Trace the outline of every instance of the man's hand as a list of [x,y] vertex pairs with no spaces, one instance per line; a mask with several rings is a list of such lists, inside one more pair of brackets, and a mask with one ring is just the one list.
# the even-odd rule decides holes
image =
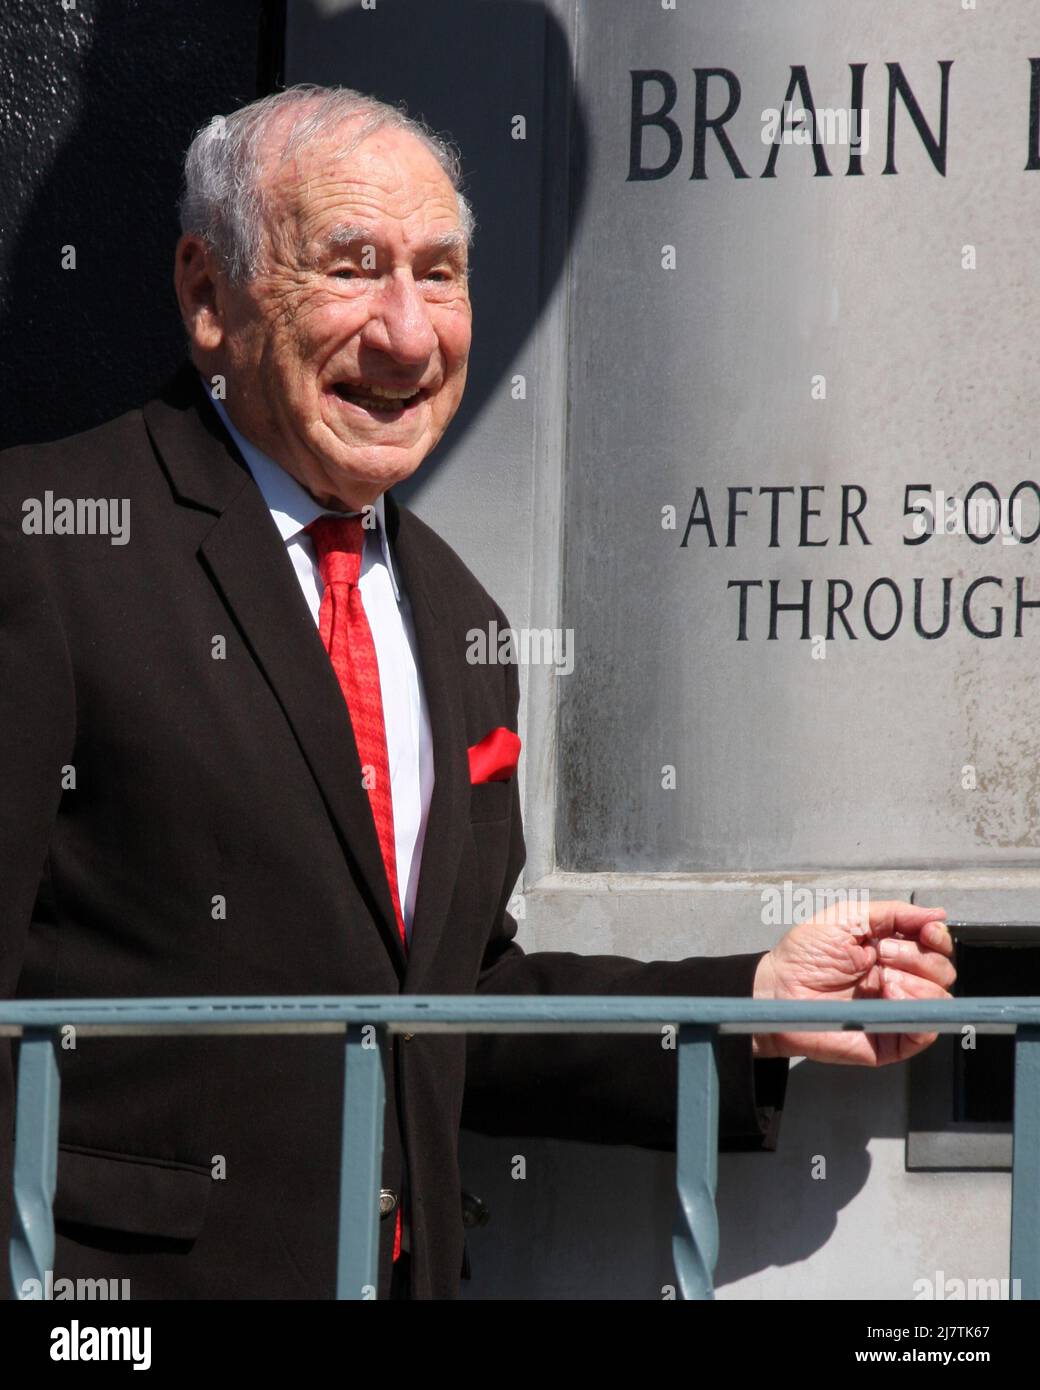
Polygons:
[[[826,1001],[878,998],[910,1000],[947,998],[956,973],[950,959],[954,947],[941,909],[920,907],[898,901],[871,903],[865,912],[836,904],[789,931],[761,961],[755,975],[754,999],[792,999]],[[752,1048],[756,1057],[802,1056],[825,1062],[875,1066],[908,1059],[934,1042],[937,1034],[868,1034],[852,1031],[754,1035]]]

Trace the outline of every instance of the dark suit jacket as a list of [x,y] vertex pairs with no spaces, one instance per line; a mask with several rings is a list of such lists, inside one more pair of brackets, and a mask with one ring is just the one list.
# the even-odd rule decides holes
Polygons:
[[[414,515],[387,498],[387,524],[396,564],[411,602],[433,733],[435,780],[409,959],[403,957],[345,703],[268,508],[188,363],[154,401],[101,427],[56,443],[7,451],[0,460],[0,987],[7,997],[469,993],[749,994],[757,955],[660,963],[520,950],[506,905],[525,858],[516,780],[470,786],[466,749],[498,726],[517,727],[517,668],[466,663],[466,630],[508,621],[453,551]],[[343,1059],[341,1036],[92,1040],[63,1053],[56,1276],[130,1278],[132,1297],[328,1297],[333,1296]],[[411,1198],[413,1296],[456,1295],[464,1246],[457,1151],[460,1121],[491,1132],[556,1135],[663,1146],[673,1143],[675,1056],[652,1037],[489,1038],[422,1036],[395,1042],[389,1060],[383,1185],[399,1192],[407,1161]],[[762,1144],[764,1106],[779,1106],[786,1065],[752,1063],[747,1038],[721,1043],[722,1134],[731,1145]],[[57,498],[129,498],[130,543],[119,547],[102,535],[23,535],[21,503],[50,489]],[[8,1240],[10,1183],[7,1143],[0,1143],[0,1240]],[[0,1069],[0,1123],[11,1133],[12,1075],[6,1044]],[[382,1221],[382,1296],[388,1291],[393,1220]],[[75,788],[61,789],[64,767],[74,768]],[[215,637],[226,639],[225,659],[213,659]],[[212,914],[217,894],[227,903],[223,921]],[[223,1157],[225,1177],[211,1177],[215,1155]]]

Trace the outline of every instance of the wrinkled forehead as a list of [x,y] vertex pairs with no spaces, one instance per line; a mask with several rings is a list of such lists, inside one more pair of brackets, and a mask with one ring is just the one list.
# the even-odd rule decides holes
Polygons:
[[355,119],[286,153],[286,127],[272,131],[260,153],[264,211],[269,232],[280,242],[287,239],[302,249],[324,238],[338,225],[365,225],[375,230],[412,236],[448,232],[459,227],[459,207],[451,181],[432,153],[412,133],[387,127],[376,131],[350,149],[360,121]]

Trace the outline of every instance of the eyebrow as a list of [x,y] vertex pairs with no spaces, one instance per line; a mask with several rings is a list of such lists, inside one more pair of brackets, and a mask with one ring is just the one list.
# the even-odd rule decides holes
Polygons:
[[[338,249],[361,242],[376,243],[378,239],[371,229],[358,224],[340,223],[332,227],[317,244],[320,250]],[[427,238],[418,249],[421,252],[439,251],[452,253],[459,257],[468,248],[468,242],[464,232],[460,229],[453,229]]]

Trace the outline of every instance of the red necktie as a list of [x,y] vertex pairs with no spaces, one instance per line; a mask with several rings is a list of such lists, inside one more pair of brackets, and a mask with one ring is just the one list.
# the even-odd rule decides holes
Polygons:
[[[360,516],[338,517],[325,515],[305,528],[314,541],[324,587],[319,614],[319,629],[346,700],[387,877],[395,918],[405,951],[407,944],[397,876],[393,807],[386,735],[376,650],[358,586],[365,532]],[[401,1238],[401,1209],[398,1205],[393,1260],[399,1258]]]

